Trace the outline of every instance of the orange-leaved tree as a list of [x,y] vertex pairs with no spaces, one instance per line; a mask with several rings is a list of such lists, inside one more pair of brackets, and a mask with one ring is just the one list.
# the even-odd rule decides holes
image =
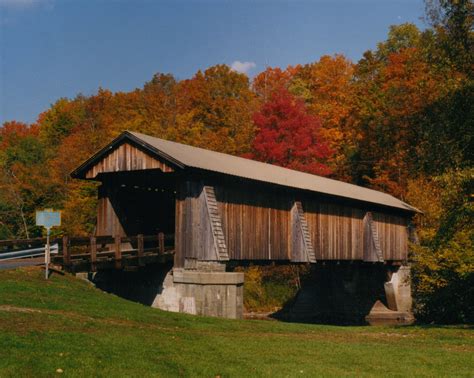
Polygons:
[[178,86],[176,95],[177,109],[176,126],[168,131],[167,138],[180,142],[232,154],[238,154],[249,152],[254,133],[254,128],[252,120],[252,115],[256,107],[255,95],[250,89],[248,77],[232,70],[227,65],[218,65],[209,68],[203,72],[199,71],[192,79],[181,81]]
[[351,114],[354,100],[353,76],[354,72],[354,64],[343,55],[327,56],[321,56],[319,61],[303,66],[296,75],[290,88],[291,92],[298,95],[304,99],[309,112],[321,119],[321,133],[334,153],[331,159],[328,163],[337,179],[350,180],[350,174],[347,162],[347,157],[354,149],[355,144],[354,135],[347,125],[347,121]]

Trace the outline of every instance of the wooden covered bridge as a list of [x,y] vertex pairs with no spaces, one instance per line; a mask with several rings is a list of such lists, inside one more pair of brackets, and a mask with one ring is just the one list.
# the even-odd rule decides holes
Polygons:
[[73,178],[100,181],[96,237],[113,236],[128,239],[129,245],[115,243],[115,247],[136,249],[137,235],[174,235],[174,264],[158,293],[153,305],[170,310],[231,317],[241,317],[243,274],[226,271],[226,263],[230,261],[260,262],[273,261],[292,263],[325,263],[327,272],[330,266],[351,262],[351,276],[367,272],[361,282],[370,287],[371,275],[374,280],[373,286],[384,287],[365,265],[377,265],[378,272],[385,271],[385,303],[392,311],[409,312],[407,301],[402,299],[408,295],[397,275],[407,259],[408,225],[416,209],[388,194],[349,184],[268,164],[164,140],[133,132],[125,132],[85,162],[72,173]]

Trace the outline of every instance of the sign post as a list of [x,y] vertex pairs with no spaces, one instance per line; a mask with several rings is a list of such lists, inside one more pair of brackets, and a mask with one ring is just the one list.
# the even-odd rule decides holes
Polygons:
[[50,231],[52,227],[61,225],[61,213],[58,211],[53,211],[53,209],[46,209],[42,211],[36,211],[36,225],[45,227],[47,231],[47,239],[45,249],[45,278],[48,279],[49,275],[50,251]]

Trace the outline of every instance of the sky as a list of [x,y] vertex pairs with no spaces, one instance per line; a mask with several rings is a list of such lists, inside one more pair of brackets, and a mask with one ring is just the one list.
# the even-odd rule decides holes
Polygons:
[[267,0],[186,0],[164,1],[154,0],[0,0],[0,123],[11,120],[31,123],[54,102],[62,97],[74,98],[77,94],[92,95],[101,87],[115,91],[128,91],[141,87],[157,72],[171,73],[178,79],[190,78],[199,70],[217,64],[226,64],[252,77],[267,66],[285,66],[314,62],[323,55],[340,53],[357,62],[365,50],[376,48],[377,43],[385,39],[390,25],[411,22],[423,29],[424,25],[420,20],[424,8],[422,0],[335,0],[329,1]]

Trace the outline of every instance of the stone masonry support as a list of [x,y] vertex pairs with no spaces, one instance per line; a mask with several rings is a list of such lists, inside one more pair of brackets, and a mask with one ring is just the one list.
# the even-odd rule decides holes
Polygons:
[[208,316],[238,319],[243,318],[243,291],[244,273],[226,272],[219,268],[216,263],[209,262],[205,267],[201,264],[197,264],[198,270],[180,269],[176,268],[172,270],[165,279],[163,285],[163,290],[156,298],[152,306],[169,311]]
[[381,301],[377,301],[366,318],[367,322],[372,325],[389,324],[410,324],[414,322],[414,318],[412,312],[411,279],[411,272],[409,266],[401,266],[395,271],[391,272],[391,276],[389,281],[384,283],[384,288],[387,306],[384,305]]

